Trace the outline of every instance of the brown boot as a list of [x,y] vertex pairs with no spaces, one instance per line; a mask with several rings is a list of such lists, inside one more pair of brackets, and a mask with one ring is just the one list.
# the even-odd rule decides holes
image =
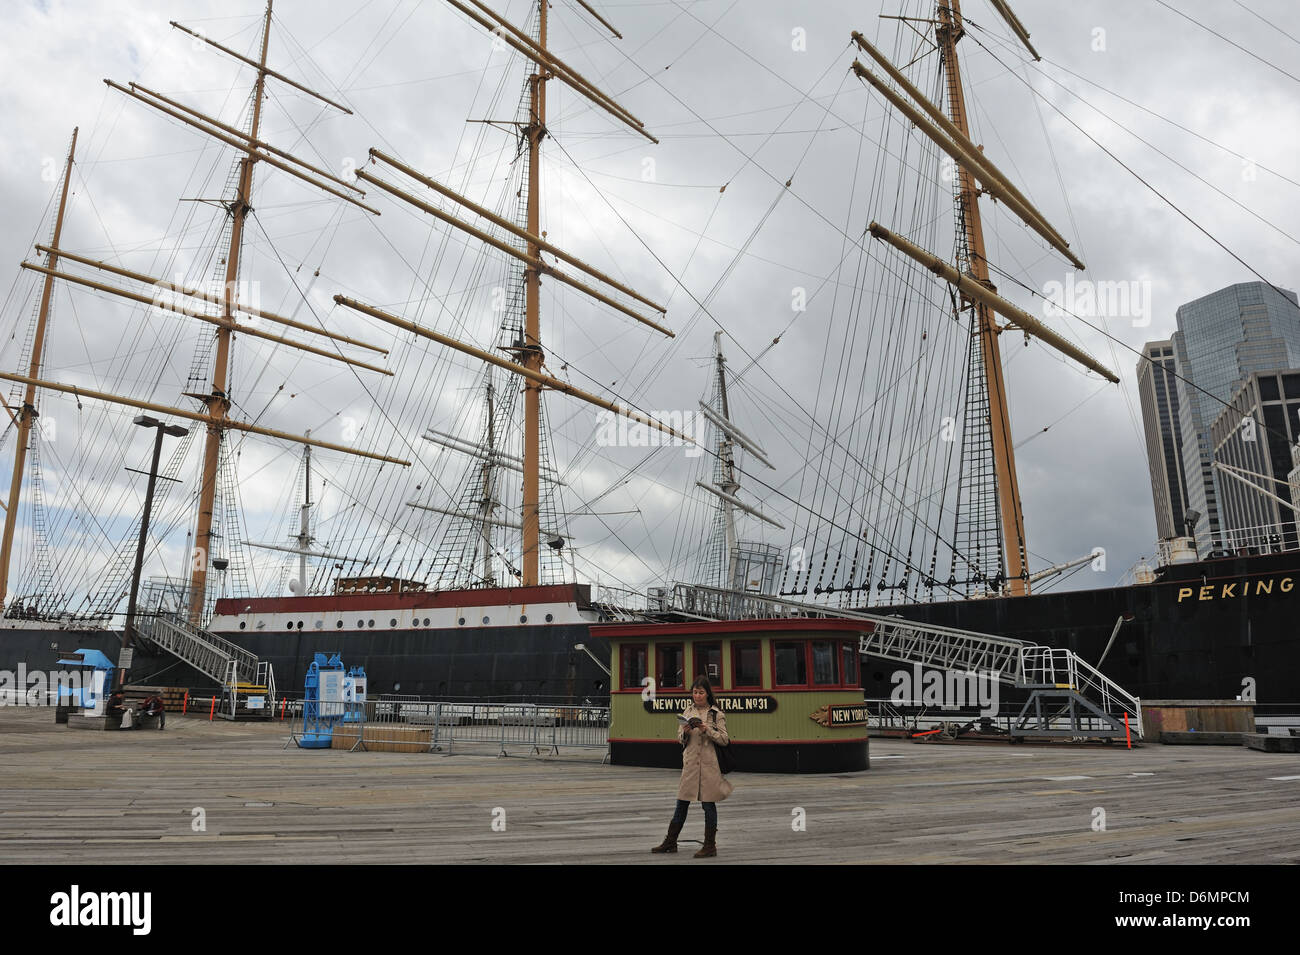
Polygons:
[[694,858],[701,858],[714,857],[717,855],[716,846],[716,826],[706,826],[704,843],[702,848],[694,854]]
[[653,853],[673,853],[677,852],[677,838],[680,832],[683,827],[684,823],[674,820],[670,824],[667,834],[663,842],[650,850]]

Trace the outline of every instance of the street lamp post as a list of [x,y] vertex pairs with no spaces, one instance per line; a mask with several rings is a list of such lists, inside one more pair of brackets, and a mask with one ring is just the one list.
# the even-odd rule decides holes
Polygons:
[[188,434],[188,429],[174,425],[169,425],[149,416],[141,415],[134,418],[135,425],[157,429],[143,512],[127,612],[126,623],[122,637],[122,649],[129,648],[133,637],[138,596],[146,541],[164,434],[180,438]]

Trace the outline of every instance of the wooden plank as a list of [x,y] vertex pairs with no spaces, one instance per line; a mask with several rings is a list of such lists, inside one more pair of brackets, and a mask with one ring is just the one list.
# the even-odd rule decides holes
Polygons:
[[[290,723],[230,723],[170,714],[165,733],[92,733],[55,726],[51,710],[0,709],[0,757],[11,767],[0,795],[0,857],[15,863],[201,864],[498,862],[679,864],[683,856],[657,857],[647,851],[662,838],[673,809],[678,774],[671,770],[601,765],[599,750],[576,750],[538,760],[516,745],[510,758],[497,758],[493,742],[449,757],[437,753],[284,749]],[[826,775],[733,774],[735,794],[719,806],[718,863],[1300,863],[1300,780],[1300,754],[1263,754],[1244,747],[1069,748],[1062,746],[920,746],[901,740],[875,739],[873,767],[869,772]],[[693,851],[702,839],[703,813],[693,805],[681,841],[682,852]],[[393,727],[380,735],[401,744],[398,731],[428,733],[427,728]],[[493,831],[493,809],[504,809],[505,831]],[[792,830],[795,808],[803,809],[807,831]],[[1106,831],[1093,830],[1096,808],[1106,811]],[[203,809],[207,831],[194,832],[195,808]],[[1089,777],[1052,784],[1050,777]]]

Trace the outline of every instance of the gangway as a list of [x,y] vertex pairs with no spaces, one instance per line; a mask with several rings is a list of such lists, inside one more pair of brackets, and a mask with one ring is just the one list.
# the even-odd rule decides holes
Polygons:
[[774,596],[688,584],[677,584],[659,595],[660,606],[667,612],[685,614],[697,619],[730,620],[793,618],[862,620],[864,627],[859,639],[859,654],[905,664],[989,676],[1030,695],[1013,724],[1011,736],[1122,738],[1129,734],[1141,737],[1141,701],[1068,649],[1048,647],[1010,638],[916,622],[899,617],[831,607]]
[[179,613],[160,612],[137,616],[137,634],[147,646],[159,649],[175,657],[222,686],[222,701],[219,715],[226,719],[248,718],[269,719],[274,709],[276,690],[272,665],[267,661],[262,661],[252,652],[191,623]]

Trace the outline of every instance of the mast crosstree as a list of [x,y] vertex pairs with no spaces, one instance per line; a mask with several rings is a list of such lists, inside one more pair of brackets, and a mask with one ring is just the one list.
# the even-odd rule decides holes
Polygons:
[[[666,308],[547,241],[543,232],[540,181],[543,142],[548,134],[546,84],[554,78],[653,143],[643,123],[548,49],[548,0],[537,3],[537,39],[533,38],[479,0],[447,2],[532,62],[535,69],[528,79],[526,121],[522,124],[526,209],[522,227],[378,149],[370,149],[371,162],[391,168],[523,242],[523,250],[439,206],[429,203],[366,170],[358,170],[357,178],[523,263],[524,313],[520,337],[506,345],[510,360],[351,298],[335,295],[336,303],[511,372],[521,378],[524,398],[522,457],[522,498],[517,527],[521,532],[520,584],[535,587],[541,583],[541,483],[544,478],[542,390],[560,391],[685,441],[692,439],[652,417],[580,389],[544,371],[545,353],[541,330],[541,277],[551,277],[670,338],[674,333],[657,320]],[[639,303],[632,306],[543,260],[543,252],[584,273],[586,277]],[[485,529],[495,526],[516,527],[516,522],[479,513],[474,519]],[[411,502],[411,506],[466,519],[470,514]]]
[[[262,427],[231,418],[230,374],[234,333],[265,340],[374,373],[392,375],[388,369],[350,357],[337,349],[340,343],[387,355],[383,348],[249,306],[238,300],[240,260],[247,219],[252,210],[253,176],[256,163],[264,163],[377,216],[379,212],[359,200],[366,194],[357,187],[260,139],[267,77],[273,78],[346,113],[350,110],[267,66],[273,3],[267,2],[257,60],[247,57],[173,21],[171,26],[257,70],[249,128],[247,133],[136,83],[124,85],[105,79],[107,86],[242,153],[234,175],[234,196],[224,205],[228,218],[223,291],[216,295],[68,252],[60,244],[73,152],[70,157],[51,245],[37,246],[46,255],[45,266],[24,261],[23,268],[46,276],[29,374],[0,373],[0,379],[27,386],[26,398],[19,430],[20,440],[3,543],[0,547],[0,600],[6,592],[23,456],[35,412],[34,395],[39,388],[200,422],[206,427],[190,575],[188,616],[192,624],[201,624],[207,603],[207,584],[221,480],[224,432],[234,430],[346,453],[405,467],[411,463],[399,458]],[[190,411],[160,403],[48,381],[41,377],[44,334],[53,283],[56,279],[207,323],[216,328],[209,392],[187,394],[201,403],[203,411]],[[326,338],[336,343],[331,351],[259,329],[237,320],[239,313]],[[143,293],[58,269],[60,260],[143,285]],[[230,512],[233,498],[228,487],[224,508]],[[212,314],[204,305],[216,305],[219,314]]]
[[[967,419],[978,415],[979,437],[963,435],[964,449],[991,450],[991,476],[986,465],[977,466],[963,504],[978,513],[958,514],[958,542],[976,551],[965,555],[975,577],[1012,596],[1028,595],[1030,584],[1023,510],[1020,497],[999,339],[1002,330],[994,317],[1000,314],[1014,326],[1116,384],[1119,379],[1101,363],[998,294],[990,278],[979,201],[982,192],[997,198],[1077,269],[1085,267],[1061,235],[971,139],[956,43],[965,35],[959,0],[937,0],[936,17],[933,21],[946,92],[947,116],[858,31],[851,39],[904,91],[899,93],[857,60],[852,71],[880,94],[955,162],[959,179],[956,200],[960,269],[874,221],[869,226],[870,235],[888,244],[954,286],[961,295],[961,309],[972,314],[971,354],[968,363]],[[990,477],[995,487],[1002,542],[994,554],[980,528],[994,517],[984,485]],[[996,9],[1030,51],[1027,32],[1004,2],[995,2]]]
[[[17,419],[17,436],[14,465],[5,517],[3,537],[0,547],[0,608],[3,608],[7,592],[13,542],[18,516],[20,494],[26,456],[33,424],[38,416],[36,408],[36,380],[40,376],[43,357],[43,349],[52,298],[54,279],[53,274],[47,274],[43,286],[30,359],[30,373]],[[67,158],[52,240],[52,247],[46,247],[47,265],[51,270],[57,266],[59,247],[75,155],[78,130],[74,128]]]

